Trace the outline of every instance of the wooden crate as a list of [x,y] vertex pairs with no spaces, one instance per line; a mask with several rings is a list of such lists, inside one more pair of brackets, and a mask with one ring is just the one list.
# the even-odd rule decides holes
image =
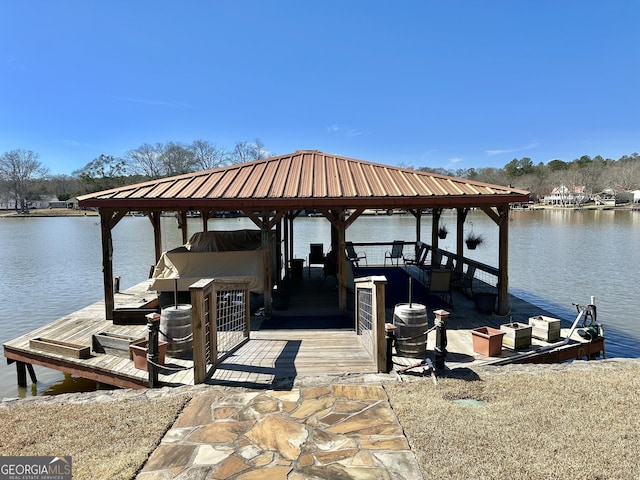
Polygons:
[[513,350],[518,350],[531,346],[532,326],[523,323],[516,322],[500,325],[500,330],[505,332],[503,339],[503,346],[504,346]]
[[83,345],[60,341],[51,339],[41,338],[30,339],[30,348],[49,352],[81,359],[85,359],[90,357],[91,347]]
[[555,318],[541,315],[529,318],[529,323],[532,327],[532,337],[547,342],[553,342],[559,340],[560,336],[560,320]]
[[130,358],[131,354],[129,348],[130,344],[137,342],[143,341],[147,338],[141,337],[136,337],[117,334],[105,331],[92,336],[92,343],[94,352],[118,356],[125,358]]

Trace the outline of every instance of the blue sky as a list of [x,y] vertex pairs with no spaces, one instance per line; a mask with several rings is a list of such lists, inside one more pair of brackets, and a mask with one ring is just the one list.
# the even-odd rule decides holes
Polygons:
[[558,158],[569,161],[585,154],[615,158],[640,151],[640,50],[637,35],[640,1],[590,1],[349,1],[59,1],[3,2],[0,8],[0,153],[18,148],[36,151],[53,174],[70,173],[102,154],[118,156],[145,143],[204,139],[231,150],[236,142],[260,139],[274,155],[309,149],[394,165],[458,168],[502,167],[514,158],[530,157],[536,164]]

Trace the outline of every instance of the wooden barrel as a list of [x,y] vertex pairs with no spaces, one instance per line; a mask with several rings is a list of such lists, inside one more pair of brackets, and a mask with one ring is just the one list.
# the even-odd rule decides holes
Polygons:
[[418,358],[426,358],[426,353],[428,322],[426,306],[421,304],[412,303],[412,304],[397,304],[394,311],[394,324],[396,327],[396,353],[400,356]]
[[167,341],[167,354],[174,357],[184,356],[192,353],[192,325],[191,321],[192,311],[192,305],[180,304],[176,306],[165,307],[161,310],[160,327],[160,340]]

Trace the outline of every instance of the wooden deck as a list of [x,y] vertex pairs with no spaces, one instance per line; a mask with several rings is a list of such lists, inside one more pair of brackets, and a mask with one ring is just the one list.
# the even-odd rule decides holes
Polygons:
[[[341,374],[375,373],[375,364],[362,346],[358,337],[352,329],[321,330],[290,329],[268,330],[261,329],[262,317],[253,317],[249,341],[218,365],[208,383],[264,388],[290,385],[296,377]],[[91,347],[93,334],[106,332],[137,337],[146,336],[146,326],[118,326],[104,318],[104,302],[101,301],[61,318],[4,344],[4,354],[9,362],[15,361],[47,367],[104,384],[127,388],[142,388],[148,385],[148,372],[136,369],[130,359],[92,351],[90,357],[83,359],[33,348],[29,341],[38,337]],[[471,329],[481,326],[491,326],[497,328],[511,319],[525,324],[530,316],[550,314],[537,307],[511,296],[511,312],[505,317],[483,314],[476,311],[473,301],[460,293],[454,291],[453,304],[447,324],[447,347],[446,368],[451,369],[516,360],[528,352],[513,352],[505,348],[499,357],[485,357],[473,352]],[[315,270],[309,278],[305,269],[303,279],[293,288],[290,305],[286,310],[274,312],[277,316],[292,317],[307,314],[337,316],[337,292],[334,279],[330,277],[321,285],[321,275]],[[163,385],[176,385],[193,384],[193,370],[191,361],[167,357],[166,368],[158,378]],[[155,292],[148,291],[148,280],[116,296],[116,308],[140,308],[155,298]],[[585,351],[583,341],[577,336],[571,340],[565,357],[550,361],[560,361],[576,357]],[[418,359],[393,356],[395,369],[417,364]],[[435,343],[435,332],[428,335],[427,350],[431,356]],[[534,340],[530,352],[544,346],[544,342]],[[388,309],[386,322],[393,323],[393,309]],[[604,348],[604,343],[590,346],[600,352]],[[433,325],[434,314],[428,309],[429,324]],[[563,326],[568,324],[571,319],[564,319]]]

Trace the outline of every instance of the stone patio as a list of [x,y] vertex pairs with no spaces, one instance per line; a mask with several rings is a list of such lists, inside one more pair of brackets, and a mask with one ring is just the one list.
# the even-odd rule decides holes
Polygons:
[[339,385],[303,387],[291,390],[245,391],[205,394],[193,398],[152,454],[137,478],[141,480],[171,479],[175,478],[196,479],[272,480],[335,479],[381,480],[422,479],[416,460],[382,386],[374,385]]

